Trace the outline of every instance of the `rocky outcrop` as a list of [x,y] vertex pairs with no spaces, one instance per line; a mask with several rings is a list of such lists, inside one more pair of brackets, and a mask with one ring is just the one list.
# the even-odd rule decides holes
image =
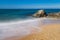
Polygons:
[[43,17],[51,17],[56,18],[60,18],[60,12],[48,13],[47,15],[46,12],[43,10],[38,10],[34,15],[33,13],[33,17],[38,17],[36,18]]
[[43,10],[39,10],[37,13],[33,14],[33,17],[46,17],[47,15],[45,11]]
[[60,12],[56,12],[58,13],[48,13],[48,17],[54,17],[57,18],[55,17],[60,18]]

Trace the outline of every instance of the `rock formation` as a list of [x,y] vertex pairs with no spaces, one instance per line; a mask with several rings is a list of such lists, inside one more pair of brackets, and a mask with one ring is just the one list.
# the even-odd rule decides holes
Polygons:
[[46,17],[47,15],[45,11],[43,10],[39,10],[37,13],[33,14],[33,17]]
[[33,13],[33,17],[38,17],[36,18],[43,17],[51,17],[56,18],[60,18],[60,12],[48,13],[47,15],[46,12],[43,10],[37,10],[39,11],[34,14]]
[[60,18],[60,12],[56,12],[58,13],[48,13],[48,17],[55,17]]

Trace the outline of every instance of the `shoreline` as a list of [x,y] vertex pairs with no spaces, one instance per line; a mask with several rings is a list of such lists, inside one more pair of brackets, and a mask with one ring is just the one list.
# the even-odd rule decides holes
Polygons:
[[13,24],[22,23],[34,21],[46,19],[47,18],[34,18],[30,19],[20,20],[9,21],[5,22],[0,22],[0,26],[1,25]]
[[22,23],[34,21],[41,20],[48,20],[46,21],[51,20],[49,21],[54,20],[59,21],[60,19],[56,18],[52,18],[46,17],[42,17],[40,18],[34,18],[22,20],[19,19],[17,20],[8,21],[4,22],[0,22],[0,25],[4,25],[7,24],[5,25],[9,24],[13,24]]
[[0,36],[1,34],[0,39],[2,39],[7,38],[15,36],[20,36],[18,35],[22,36],[30,34],[32,32],[33,28],[34,30],[40,28],[38,27],[39,25],[39,21],[42,19],[37,18],[39,19],[30,19],[23,21],[16,21],[12,22],[0,23],[0,29],[1,31]]
[[[21,21],[18,20],[18,21],[13,21],[13,22],[11,21],[12,22],[0,23],[0,30],[1,30],[1,32],[0,35],[2,36],[0,38],[4,39],[2,38],[13,37],[13,36],[19,36],[20,35],[21,36],[27,35],[33,32],[32,31],[36,31],[37,30],[38,31],[41,30],[40,27],[42,27],[43,25],[50,24],[51,23],[51,20],[55,21],[54,20],[58,20],[58,19],[53,19],[53,18],[34,18],[34,19],[28,19],[28,20],[25,20],[23,21],[23,20]],[[50,22],[47,22],[46,20],[49,20]],[[60,18],[59,21],[60,21]],[[44,22],[46,22],[44,23]],[[36,30],[35,29],[36,29]],[[38,30],[37,29],[38,29]]]

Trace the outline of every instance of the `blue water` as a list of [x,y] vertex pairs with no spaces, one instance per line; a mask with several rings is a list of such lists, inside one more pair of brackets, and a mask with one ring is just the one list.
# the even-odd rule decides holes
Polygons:
[[[0,21],[4,21],[11,20],[19,19],[23,19],[23,20],[28,18],[32,16],[31,15],[38,11],[39,10],[41,9],[0,9]],[[59,12],[60,10],[60,9],[44,9],[48,15],[49,12]]]

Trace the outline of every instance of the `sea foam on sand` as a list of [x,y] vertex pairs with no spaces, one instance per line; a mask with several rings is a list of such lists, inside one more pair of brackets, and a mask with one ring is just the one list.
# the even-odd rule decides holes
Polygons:
[[0,39],[3,40],[3,39],[15,36],[20,36],[21,37],[27,35],[31,33],[35,33],[31,31],[33,31],[37,30],[35,31],[41,30],[37,27],[39,27],[42,20],[46,18],[41,19],[43,18],[35,18],[33,19],[29,19],[21,21],[16,21],[6,22],[0,23]]
[[52,23],[56,22],[55,23],[58,21],[55,22],[54,20],[56,19],[50,18],[35,18],[33,19],[29,19],[21,21],[14,21],[8,22],[0,23],[0,40],[2,40],[6,38],[19,36],[20,37],[21,37],[31,34],[31,33],[40,32],[41,29],[39,28],[41,27],[45,24],[48,24],[54,22]]

